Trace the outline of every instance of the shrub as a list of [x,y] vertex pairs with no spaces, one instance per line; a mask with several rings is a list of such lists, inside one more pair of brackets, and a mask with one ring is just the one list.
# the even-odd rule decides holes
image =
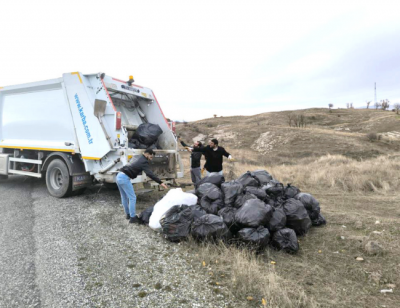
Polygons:
[[371,142],[380,140],[381,139],[381,135],[380,135],[376,133],[368,133],[367,135],[367,139]]

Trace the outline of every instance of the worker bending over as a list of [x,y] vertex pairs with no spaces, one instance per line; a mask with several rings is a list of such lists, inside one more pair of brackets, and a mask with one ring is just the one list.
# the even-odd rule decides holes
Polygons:
[[201,147],[190,149],[189,150],[195,153],[199,152],[204,154],[206,158],[206,162],[205,166],[206,172],[206,176],[207,176],[213,173],[217,173],[223,175],[222,167],[223,161],[223,156],[227,157],[229,160],[233,160],[232,156],[222,147],[218,146],[218,139],[212,139],[209,143],[209,145],[205,147]]
[[142,155],[132,163],[128,164],[121,168],[119,173],[117,175],[116,180],[121,196],[121,200],[126,214],[126,218],[129,219],[129,223],[139,223],[140,219],[136,215],[136,196],[134,191],[133,186],[130,180],[135,178],[143,173],[144,171],[146,175],[166,189],[168,188],[151,170],[149,165],[149,161],[153,159],[155,152],[151,149],[146,149],[143,155]]

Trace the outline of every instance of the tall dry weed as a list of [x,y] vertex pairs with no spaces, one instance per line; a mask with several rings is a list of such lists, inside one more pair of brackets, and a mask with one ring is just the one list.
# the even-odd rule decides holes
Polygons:
[[302,188],[317,190],[324,189],[347,192],[373,192],[384,193],[390,191],[397,191],[400,187],[399,175],[400,169],[400,158],[392,156],[381,156],[367,160],[359,161],[339,155],[327,155],[314,160],[306,159],[302,160],[293,165],[282,165],[270,166],[250,164],[236,164],[236,173],[241,174],[245,172],[260,169],[265,169],[272,174],[275,178],[284,183],[291,183]]

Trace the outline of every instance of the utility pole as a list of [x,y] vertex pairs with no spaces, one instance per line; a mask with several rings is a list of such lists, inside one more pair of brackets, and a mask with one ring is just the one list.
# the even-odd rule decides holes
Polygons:
[[374,97],[375,103],[377,103],[377,99],[376,88],[376,81],[375,83],[375,92]]

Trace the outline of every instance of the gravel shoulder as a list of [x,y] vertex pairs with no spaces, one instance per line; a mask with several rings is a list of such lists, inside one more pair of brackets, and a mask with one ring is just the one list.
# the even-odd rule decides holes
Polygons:
[[[226,307],[233,306],[226,290],[222,288],[215,293],[215,287],[208,284],[208,278],[201,270],[201,265],[185,247],[168,242],[148,227],[128,224],[120,204],[119,192],[103,188],[98,195],[99,186],[89,189],[84,195],[63,199],[57,199],[49,196],[43,181],[16,176],[0,183],[0,206],[2,210],[1,221],[1,238],[0,267],[0,307]],[[138,198],[138,211],[154,204],[162,194],[157,193]]]

